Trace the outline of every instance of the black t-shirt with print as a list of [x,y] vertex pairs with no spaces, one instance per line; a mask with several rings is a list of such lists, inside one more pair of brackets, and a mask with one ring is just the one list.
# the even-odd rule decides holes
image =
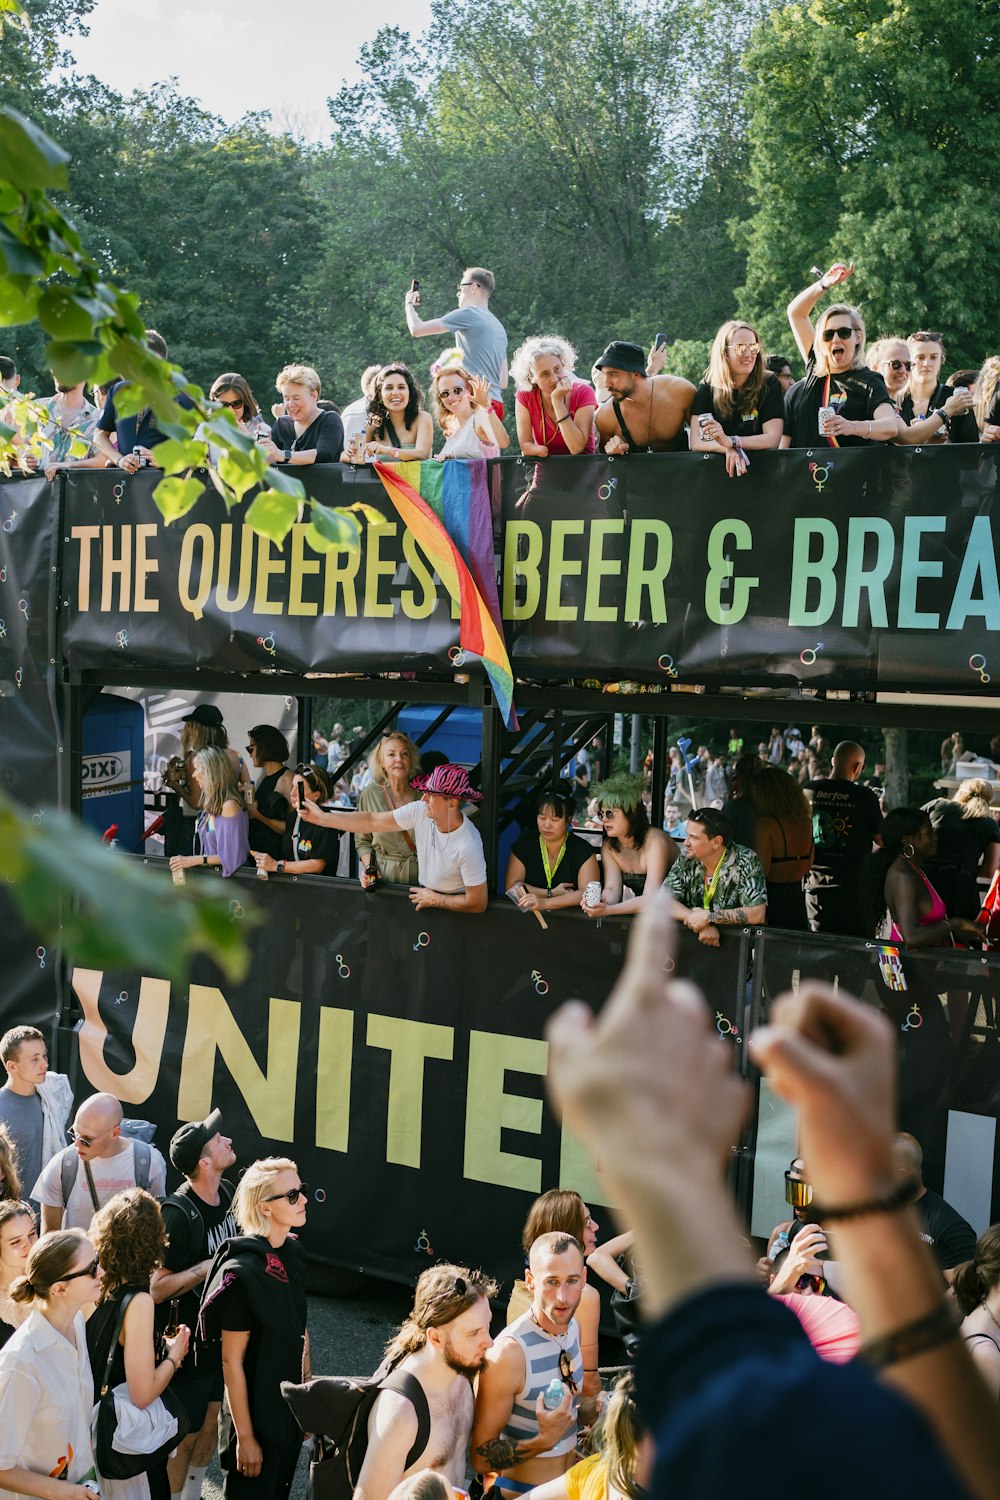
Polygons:
[[[794,448],[813,448],[827,444],[828,440],[819,433],[818,411],[825,404],[833,406],[839,415],[852,422],[871,420],[880,405],[893,405],[882,377],[869,369],[852,369],[829,376],[829,402],[823,403],[828,376],[817,373],[814,354],[811,349],[808,360],[806,376],[790,388],[785,395],[785,434],[790,437],[790,446]],[[836,438],[837,446],[863,446],[872,441],[866,437],[843,435]]]
[[[714,388],[705,381],[698,386],[692,405],[692,417],[696,423],[698,414],[711,412],[727,435],[745,437],[762,435],[764,423],[770,420],[784,420],[784,403],[780,384],[775,376],[767,373],[759,401],[745,411],[738,409],[730,416],[724,418],[717,408]],[[737,401],[743,393],[737,392]]]
[[[324,859],[325,863],[324,869],[318,873],[328,876],[336,876],[339,862],[341,831],[305,821],[300,821],[296,810],[290,807],[281,841],[281,859],[294,862],[316,859]],[[296,826],[299,834],[296,838]]]

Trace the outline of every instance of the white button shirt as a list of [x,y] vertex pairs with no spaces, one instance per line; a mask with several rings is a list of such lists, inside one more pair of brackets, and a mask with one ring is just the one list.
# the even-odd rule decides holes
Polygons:
[[[96,1475],[90,1434],[94,1396],[83,1314],[77,1313],[73,1325],[77,1348],[35,1308],[0,1353],[0,1470],[19,1467],[37,1474],[66,1478],[74,1484]],[[0,1497],[11,1496],[15,1493],[0,1486]]]

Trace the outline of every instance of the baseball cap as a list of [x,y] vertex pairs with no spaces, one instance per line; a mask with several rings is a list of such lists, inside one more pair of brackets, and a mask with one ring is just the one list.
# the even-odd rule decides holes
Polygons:
[[221,1128],[222,1121],[221,1110],[215,1109],[203,1121],[186,1123],[180,1126],[171,1139],[169,1149],[171,1164],[185,1175],[190,1175],[196,1168],[205,1145]]
[[223,716],[221,712],[216,706],[209,704],[199,704],[190,714],[183,717],[182,722],[189,723],[196,723],[205,727],[219,728],[223,725]]

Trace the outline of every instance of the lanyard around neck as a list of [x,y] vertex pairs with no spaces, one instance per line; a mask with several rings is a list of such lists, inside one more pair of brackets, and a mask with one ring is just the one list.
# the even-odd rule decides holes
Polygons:
[[703,904],[705,910],[710,910],[713,899],[718,886],[721,872],[729,847],[724,845],[721,856],[710,881],[706,881]]
[[547,849],[543,838],[539,834],[539,842],[547,889],[550,894],[554,876],[565,854],[568,840],[564,841],[554,864],[550,869]]

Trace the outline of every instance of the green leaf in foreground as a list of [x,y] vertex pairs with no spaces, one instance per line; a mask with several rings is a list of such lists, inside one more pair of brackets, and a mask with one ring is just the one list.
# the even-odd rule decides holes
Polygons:
[[197,502],[204,492],[204,484],[200,480],[192,478],[169,477],[162,480],[153,491],[153,498],[168,524],[187,513]]
[[51,188],[64,189],[68,186],[67,165],[70,159],[69,155],[36,126],[11,107],[0,110],[0,159],[3,163],[4,177],[23,191],[43,190]]
[[354,517],[343,511],[329,508],[314,500],[311,504],[311,522],[306,533],[306,540],[314,550],[323,552],[341,548],[355,548],[360,540],[360,529]]
[[[26,923],[48,946],[61,947],[72,964],[99,969],[140,968],[182,986],[187,980],[192,955],[200,952],[215,962],[230,982],[239,982],[248,971],[250,956],[244,938],[246,924],[229,921],[229,896],[219,894],[218,882],[193,878],[182,888],[175,887],[163,871],[155,873],[107,846],[69,815],[47,808],[38,823],[7,798],[0,797],[0,861],[12,879],[11,893]],[[245,920],[257,920],[250,909]]]
[[299,515],[299,502],[295,497],[268,490],[257,496],[246,511],[245,522],[253,530],[280,543],[288,534]]

